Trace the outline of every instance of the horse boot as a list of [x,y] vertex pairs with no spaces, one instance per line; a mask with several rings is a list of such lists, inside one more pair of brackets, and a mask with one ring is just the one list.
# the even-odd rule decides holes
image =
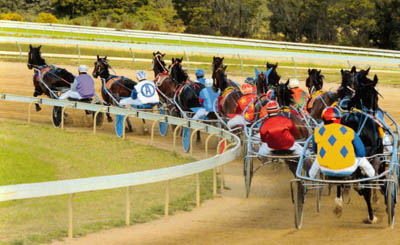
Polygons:
[[39,112],[41,109],[40,105],[36,103],[35,102],[35,106],[36,112]]
[[343,201],[342,197],[338,198],[339,197],[335,197],[335,207],[333,211],[337,218],[341,217],[342,213],[343,205]]

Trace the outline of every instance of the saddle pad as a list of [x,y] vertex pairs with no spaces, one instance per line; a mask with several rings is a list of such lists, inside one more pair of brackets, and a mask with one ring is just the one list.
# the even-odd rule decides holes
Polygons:
[[121,77],[114,77],[110,79],[106,82],[105,88],[109,90],[110,90],[111,87],[113,83],[121,79],[119,78]]

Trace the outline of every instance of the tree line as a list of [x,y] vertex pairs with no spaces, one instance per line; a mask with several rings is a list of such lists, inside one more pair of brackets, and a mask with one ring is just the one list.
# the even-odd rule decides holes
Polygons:
[[227,36],[247,38],[255,38],[273,40],[284,40],[288,41],[384,48],[389,49],[400,49],[400,0],[115,0],[111,1],[103,0],[0,0],[0,13],[15,12],[24,17],[26,21],[33,21],[40,12],[44,12],[55,15],[60,23],[67,23],[83,25],[102,26],[129,29],[139,29]]

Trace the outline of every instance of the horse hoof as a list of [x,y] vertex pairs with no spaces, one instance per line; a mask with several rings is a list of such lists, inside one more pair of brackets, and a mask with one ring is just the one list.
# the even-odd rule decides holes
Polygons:
[[110,123],[114,122],[112,121],[114,120],[110,117],[106,119],[108,120],[107,121]]
[[37,106],[36,107],[36,112],[37,112],[41,111],[41,107]]
[[364,220],[364,223],[369,224],[376,224],[378,220],[376,216],[374,216],[372,220],[368,218]]
[[148,133],[149,131],[147,127],[143,127],[143,131],[144,133]]
[[335,201],[335,207],[333,211],[337,218],[338,216],[338,218],[341,217],[342,213],[343,204],[343,200],[341,198],[337,198],[336,196]]

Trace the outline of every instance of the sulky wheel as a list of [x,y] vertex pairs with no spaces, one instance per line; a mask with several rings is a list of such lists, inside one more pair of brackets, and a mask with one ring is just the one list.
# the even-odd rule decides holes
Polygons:
[[115,124],[115,128],[116,134],[118,137],[122,137],[123,136],[124,126],[123,127],[124,116],[122,115],[116,115]]
[[294,214],[295,220],[295,225],[297,229],[301,229],[302,225],[303,218],[303,214],[304,194],[304,187],[301,181],[297,181],[293,182],[295,186],[292,190],[293,192],[293,197],[295,216]]
[[[162,136],[166,136],[168,132],[168,123],[164,122],[160,122],[158,123],[160,135]],[[159,109],[159,113],[164,115],[168,113],[169,112],[165,110],[164,107],[160,106]]]
[[244,160],[244,172],[245,182],[246,194],[246,198],[250,197],[249,196],[251,185],[253,174],[253,158],[251,157],[245,157]]
[[184,151],[184,152],[188,152],[190,148],[190,144],[191,132],[190,128],[184,127],[182,127],[182,143]]
[[395,183],[395,177],[392,176],[390,179],[391,180],[387,182],[387,199],[386,197],[387,205],[388,223],[389,227],[394,228],[395,214],[395,208],[397,193],[396,194],[397,190]]
[[56,106],[53,107],[52,118],[54,127],[60,128],[59,127],[61,126],[62,116],[62,107]]
[[[103,125],[104,119],[104,114],[103,112],[99,112],[96,118],[96,127],[101,127]],[[97,112],[92,112],[93,119],[94,119],[95,113]]]

